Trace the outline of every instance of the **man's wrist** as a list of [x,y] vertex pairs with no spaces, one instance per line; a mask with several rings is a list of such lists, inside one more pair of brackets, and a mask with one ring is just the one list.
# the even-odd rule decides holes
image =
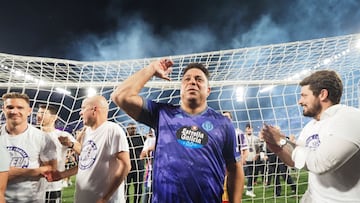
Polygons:
[[281,148],[283,148],[288,142],[286,138],[281,138],[279,141],[278,147],[279,146]]
[[278,153],[284,149],[279,146],[280,145],[268,143],[267,144],[271,152],[276,153],[274,154]]
[[67,147],[70,148],[72,149],[74,146],[74,142],[70,142],[70,146]]

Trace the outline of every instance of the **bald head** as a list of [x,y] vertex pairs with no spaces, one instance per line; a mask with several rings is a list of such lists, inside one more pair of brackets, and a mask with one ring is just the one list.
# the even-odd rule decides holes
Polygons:
[[107,120],[108,111],[109,109],[107,101],[103,96],[97,95],[84,99],[82,105],[80,115],[82,117],[84,124],[85,125],[95,129]]
[[90,97],[84,100],[88,105],[95,106],[99,108],[104,108],[107,112],[108,110],[108,105],[107,101],[104,96],[99,95],[95,95],[95,96]]

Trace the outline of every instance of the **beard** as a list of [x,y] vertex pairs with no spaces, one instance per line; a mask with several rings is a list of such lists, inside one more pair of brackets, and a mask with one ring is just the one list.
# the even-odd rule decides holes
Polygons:
[[304,108],[303,111],[303,115],[309,117],[315,117],[321,112],[322,108],[319,101],[317,101],[313,103],[312,107],[306,106],[308,107],[307,112]]

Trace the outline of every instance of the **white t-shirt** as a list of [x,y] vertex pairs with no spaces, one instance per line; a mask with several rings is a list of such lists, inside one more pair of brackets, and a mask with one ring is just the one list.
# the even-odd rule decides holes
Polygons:
[[[1,134],[0,138],[9,152],[11,160],[9,166],[21,168],[38,168],[41,162],[46,162],[52,160],[56,160],[56,149],[54,144],[50,137],[40,130],[28,124],[28,128],[21,134],[14,136],[9,135],[6,130],[4,125],[1,129]],[[44,202],[45,190],[40,180],[32,177],[21,177],[10,181],[9,179],[5,196],[7,202]]]
[[248,145],[246,136],[243,131],[238,128],[235,129],[236,133],[237,149],[241,150],[241,151],[249,149],[249,146]]
[[[152,156],[148,157],[146,157],[146,167],[144,180],[145,184],[145,188],[146,187],[150,188],[152,183],[151,184],[152,176]],[[146,151],[147,150],[151,147],[155,145],[156,141],[156,137],[154,135],[151,137],[147,137],[144,143],[144,145],[142,151]]]
[[253,135],[245,135],[246,141],[248,145],[248,149],[249,151],[248,155],[246,159],[246,161],[250,162],[254,161],[255,158],[257,154],[257,150],[259,147],[259,138],[256,136],[252,134]]
[[326,110],[322,115],[319,121],[313,120],[306,125],[300,135],[297,141],[298,147],[296,147],[292,154],[292,158],[295,163],[295,167],[300,168],[304,168],[309,171],[308,188],[302,199],[302,202],[311,203],[318,203],[359,202],[360,200],[360,142],[360,110],[354,108],[341,105],[334,105]]
[[1,159],[0,164],[0,172],[4,172],[9,170],[10,164],[10,157],[9,153],[3,144],[1,140],[0,141],[0,155]]
[[144,145],[142,151],[146,151],[147,150],[152,146],[154,146],[156,141],[156,137],[155,136],[149,137],[151,136],[147,137],[144,143]]
[[[126,134],[120,126],[112,122],[105,122],[94,131],[87,127],[82,145],[82,150],[79,157],[78,172],[76,178],[76,183],[75,202],[79,203],[90,202],[94,202],[99,199],[108,188],[113,177],[114,171],[118,168],[115,155],[116,153],[124,151],[128,152],[129,148],[126,137]],[[109,201],[109,203],[119,203],[125,202],[124,191],[124,182],[122,182],[117,191],[113,195]]]
[[[65,169],[66,158],[68,147],[61,144],[59,140],[58,141],[58,137],[62,136],[63,137],[68,137],[72,142],[76,141],[74,137],[70,134],[67,132],[56,129],[56,130],[47,133],[54,143],[56,147],[57,155],[57,170],[60,171],[64,171]],[[62,181],[48,182],[44,179],[45,189],[47,191],[60,191],[62,188]]]

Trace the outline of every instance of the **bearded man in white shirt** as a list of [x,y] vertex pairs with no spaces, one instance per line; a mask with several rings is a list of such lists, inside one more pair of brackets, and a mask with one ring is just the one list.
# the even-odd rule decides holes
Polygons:
[[300,82],[301,90],[301,95],[299,103],[303,108],[303,115],[314,118],[303,129],[296,143],[286,140],[285,137],[279,130],[272,126],[264,125],[262,132],[269,147],[274,152],[288,165],[309,171],[308,188],[301,201],[302,203],[323,202],[331,203],[346,202],[359,202],[360,198],[360,163],[360,110],[355,108],[339,104],[342,95],[343,85],[339,76],[336,72],[328,70],[321,70],[314,73],[304,79]]

